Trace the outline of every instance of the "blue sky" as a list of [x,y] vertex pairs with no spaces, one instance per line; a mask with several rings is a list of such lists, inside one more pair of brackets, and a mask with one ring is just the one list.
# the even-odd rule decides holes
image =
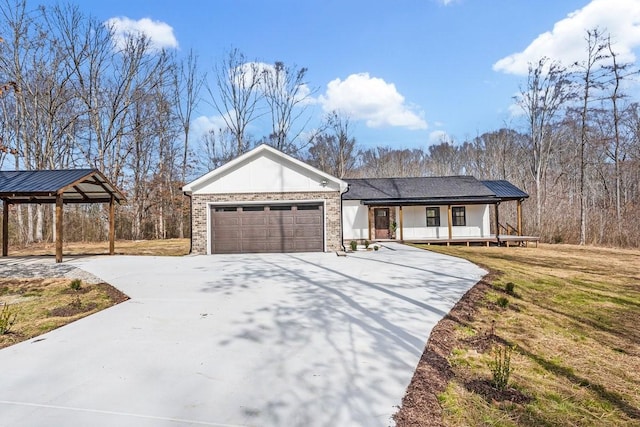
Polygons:
[[[317,90],[312,108],[313,124],[329,109],[338,108],[350,116],[356,139],[363,148],[381,145],[402,148],[424,147],[445,137],[458,142],[505,125],[521,128],[521,121],[512,111],[513,98],[526,78],[526,64],[544,55],[569,63],[582,58],[585,31],[597,25],[610,31],[625,59],[635,61],[640,45],[640,0],[386,0],[353,1],[349,0],[252,0],[122,0],[98,1],[76,0],[82,10],[105,22],[109,19],[122,29],[144,31],[161,45],[184,55],[191,47],[197,53],[203,70],[210,71],[231,47],[239,48],[248,58],[267,63],[279,61],[308,68],[308,84]],[[203,101],[200,106],[196,126],[199,130],[219,122],[215,109]],[[256,138],[268,133],[258,122],[251,131]]]

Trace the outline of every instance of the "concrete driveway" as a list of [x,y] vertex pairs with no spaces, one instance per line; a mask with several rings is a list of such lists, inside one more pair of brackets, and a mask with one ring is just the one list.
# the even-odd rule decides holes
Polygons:
[[419,360],[430,331],[464,293],[486,273],[468,262],[392,243],[387,250],[354,253],[346,257],[320,253],[245,255],[193,256],[179,258],[118,256],[86,258],[69,262],[98,276],[130,295],[131,300],[27,342],[0,350],[0,426],[389,426]]

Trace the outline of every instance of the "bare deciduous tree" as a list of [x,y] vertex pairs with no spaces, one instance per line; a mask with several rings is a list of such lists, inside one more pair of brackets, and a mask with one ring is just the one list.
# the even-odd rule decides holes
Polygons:
[[244,54],[235,48],[228,52],[224,58],[214,69],[215,85],[206,84],[212,102],[216,109],[235,138],[236,145],[235,154],[240,155],[249,148],[246,132],[248,125],[258,118],[258,106],[263,94],[261,87],[263,75],[260,64],[256,61],[248,61]]
[[[184,59],[175,70],[174,77],[174,101],[176,108],[176,112],[182,128],[183,136],[183,145],[180,178],[183,186],[186,182],[187,178],[192,116],[200,100],[200,93],[205,77],[198,72],[198,57],[191,49],[185,61]],[[184,213],[179,216],[179,237],[184,238],[185,218]],[[183,199],[182,208],[183,212],[187,210],[186,200]]]
[[340,114],[339,112],[333,111],[326,116],[320,132],[312,136],[310,144],[308,161],[315,166],[324,171],[336,177],[343,178],[351,173],[355,166],[356,162],[356,139],[353,137],[349,118]]
[[572,94],[569,77],[566,70],[562,65],[547,58],[543,58],[536,64],[530,64],[526,86],[522,89],[516,100],[526,117],[528,122],[529,138],[527,145],[531,173],[534,178],[536,205],[535,223],[537,232],[541,232],[541,221],[543,213],[545,176],[554,149],[558,141],[551,129]]
[[289,153],[293,153],[298,150],[294,143],[308,122],[308,118],[302,127],[294,131],[294,124],[304,116],[312,92],[305,80],[307,68],[299,68],[288,66],[278,61],[272,66],[265,66],[263,70],[263,80],[262,85],[264,92],[264,97],[271,116],[272,130],[270,141],[276,149]]
[[580,171],[580,243],[583,246],[586,242],[586,228],[587,216],[586,205],[587,201],[585,173],[586,173],[586,149],[590,142],[589,119],[590,108],[588,103],[593,102],[592,95],[592,91],[601,89],[603,83],[601,79],[602,75],[601,70],[598,66],[599,63],[607,58],[606,49],[602,33],[597,28],[592,30],[588,30],[586,39],[587,45],[587,56],[585,60],[574,64],[582,90],[580,114],[580,143],[579,147]]

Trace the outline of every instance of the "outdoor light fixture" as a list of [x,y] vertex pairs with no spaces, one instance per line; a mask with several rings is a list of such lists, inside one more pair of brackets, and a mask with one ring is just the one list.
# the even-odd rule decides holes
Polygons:
[[329,182],[325,179],[322,179],[320,183],[322,187],[326,187],[328,183]]

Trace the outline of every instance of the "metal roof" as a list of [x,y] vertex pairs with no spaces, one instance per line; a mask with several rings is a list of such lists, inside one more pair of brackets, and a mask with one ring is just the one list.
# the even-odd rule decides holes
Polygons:
[[508,181],[504,180],[485,180],[481,182],[493,192],[498,197],[502,200],[515,200],[527,198],[529,197],[529,195]]
[[405,205],[418,204],[450,204],[461,203],[474,204],[495,203],[505,200],[525,199],[528,195],[507,181],[481,181],[471,176],[448,176],[446,177],[381,178],[344,179],[349,185],[349,190],[343,194],[343,200],[360,200],[365,204],[401,204]]
[[126,200],[123,194],[113,185],[96,169],[71,169],[67,170],[43,170],[21,171],[0,171],[0,199],[14,203],[55,203],[57,195],[62,195],[63,203],[94,203],[109,202],[112,196],[119,203]]

